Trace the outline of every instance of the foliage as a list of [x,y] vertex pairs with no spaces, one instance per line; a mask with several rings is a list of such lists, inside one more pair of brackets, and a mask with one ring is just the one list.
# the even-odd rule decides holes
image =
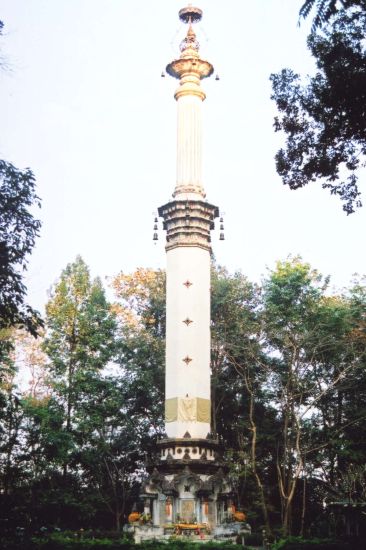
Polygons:
[[89,275],[89,271],[84,261],[79,256],[73,264],[69,264],[63,272],[46,306],[46,314],[47,328],[44,343],[44,349],[50,360],[49,368],[52,376],[55,389],[60,393],[65,404],[66,430],[71,433],[72,427],[72,417],[74,409],[83,398],[89,395],[90,385],[93,381],[94,376],[105,367],[115,352],[114,332],[115,328],[114,316],[110,312],[103,288],[99,279],[92,282]]
[[[28,257],[33,249],[40,230],[41,223],[32,215],[32,208],[40,206],[40,200],[35,191],[35,178],[30,169],[20,170],[10,163],[0,160],[0,492],[2,496],[0,507],[4,506],[2,500],[7,498],[12,485],[19,484],[24,476],[21,466],[21,457],[19,441],[19,433],[23,416],[20,398],[16,391],[14,380],[16,371],[14,357],[14,345],[16,329],[23,328],[33,336],[37,336],[39,329],[43,324],[39,313],[26,303],[26,287],[23,280],[23,273],[27,268]],[[3,23],[0,19],[0,36],[2,35]],[[4,64],[0,57],[0,65]]]
[[305,0],[300,10],[299,15],[300,17],[305,19],[310,13],[312,9],[316,8],[316,12],[312,24],[312,31],[314,31],[330,20],[337,12],[339,8],[349,8],[355,6],[361,6],[366,9],[366,2],[363,0]]
[[251,532],[253,533],[247,534],[245,536],[245,543],[246,545],[259,547],[263,545],[263,533],[257,533]]
[[225,268],[213,266],[211,273],[211,341],[211,382],[212,424],[213,432],[218,432],[228,446],[236,445],[237,429],[235,415],[230,424],[225,421],[233,407],[242,408],[244,395],[238,399],[238,382],[236,372],[228,358],[235,355],[239,348],[241,354],[245,348],[247,356],[258,353],[250,336],[258,332],[258,325],[257,312],[259,301],[259,288],[253,284],[240,272],[230,275]]
[[[303,530],[305,509],[300,497],[316,464],[342,463],[348,446],[345,439],[339,439],[339,433],[345,434],[355,425],[362,430],[363,407],[360,415],[354,408],[346,422],[342,414],[348,401],[347,393],[363,387],[364,374],[360,373],[365,363],[365,347],[355,345],[355,330],[359,322],[360,302],[354,310],[353,299],[349,296],[331,297],[327,295],[328,281],[297,258],[278,263],[263,283],[260,305],[256,313],[259,328],[250,347],[244,337],[227,358],[234,367],[242,383],[241,391],[248,414],[243,426],[250,426],[249,433],[242,426],[241,433],[245,437],[241,452],[236,451],[236,469],[243,455],[242,477],[255,480],[262,513],[268,534],[271,521],[278,521],[271,510],[281,510],[281,521],[284,532],[291,531],[296,520],[296,529]],[[348,459],[357,460],[357,454],[351,450]],[[256,499],[251,495],[251,513]],[[329,485],[337,486],[334,477]],[[355,441],[352,434],[347,442]],[[312,499],[311,490],[307,499]],[[313,502],[314,514],[317,508]]]
[[134,483],[132,479],[138,457],[138,449],[135,430],[126,410],[124,383],[112,374],[108,375],[103,371],[117,355],[118,344],[116,319],[107,301],[100,280],[91,281],[88,268],[79,256],[74,263],[68,265],[61,276],[46,307],[47,325],[44,349],[50,360],[49,369],[58,403],[63,407],[64,420],[63,431],[65,445],[62,460],[64,476],[71,470],[89,490],[83,492],[91,506],[101,511],[104,507],[112,516],[117,529],[126,515],[126,498]]
[[[229,451],[227,459],[232,466],[232,477],[236,482],[238,503],[241,509],[248,510],[250,524],[260,527],[264,514],[268,514],[268,523],[289,522],[286,529],[300,529],[301,501],[305,473],[311,479],[311,460],[330,460],[339,433],[345,433],[355,423],[359,430],[364,415],[350,410],[351,425],[337,421],[338,392],[346,379],[349,391],[353,392],[360,382],[358,371],[363,363],[363,322],[361,313],[364,302],[361,283],[354,299],[349,296],[327,297],[329,281],[297,258],[278,263],[259,289],[239,273],[232,275],[215,265],[212,271],[212,382],[213,426]],[[154,427],[162,424],[162,413],[150,403],[150,393],[159,404],[163,401],[162,384],[164,308],[164,279],[162,273],[141,269],[131,275],[120,274],[114,284],[119,300],[115,306],[123,339],[120,363],[127,393],[137,397],[128,404],[131,416],[143,427],[146,420],[153,428],[151,434],[157,433]],[[340,460],[342,450],[338,448],[333,460]],[[328,412],[326,425],[321,419],[326,407]],[[145,401],[139,402],[140,389],[146,394]],[[295,508],[298,520],[289,520]],[[277,515],[282,506],[282,520]],[[315,517],[319,509],[313,504]],[[314,498],[310,492],[308,498],[309,502]]]
[[339,550],[350,550],[350,545],[346,543],[338,542],[333,541],[329,539],[305,539],[301,537],[290,537],[283,539],[272,545],[271,550]]
[[[0,332],[13,327],[23,327],[33,335],[37,335],[37,330],[41,323],[41,319],[38,313],[26,303],[26,288],[24,284],[22,272],[27,268],[27,257],[34,247],[36,238],[39,234],[41,224],[39,220],[35,219],[30,209],[35,206],[41,206],[35,191],[35,179],[33,174],[29,169],[22,171],[10,164],[0,159]],[[0,355],[2,349],[9,349],[10,341],[0,339]]]
[[113,309],[117,316],[121,343],[117,360],[120,367],[123,380],[123,391],[125,399],[126,410],[142,447],[151,452],[154,438],[163,432],[163,406],[165,335],[165,273],[159,270],[143,269],[139,268],[133,274],[125,274],[121,273],[113,279],[112,286],[116,295],[116,300]]
[[115,537],[111,538],[107,536],[102,538],[89,532],[77,531],[75,532],[58,532],[44,536],[33,537],[32,541],[34,550],[89,550],[117,550],[124,549],[128,550],[134,546],[128,539],[121,537]]
[[[355,279],[350,289],[331,295],[328,281],[299,258],[290,258],[277,264],[260,285],[254,285],[241,273],[230,274],[223,268],[212,266],[212,395],[215,431],[227,452],[226,458],[235,489],[237,509],[244,511],[253,530],[288,533],[329,532],[316,526],[324,520],[322,501],[347,499],[359,504],[366,492],[364,445],[366,408],[366,335],[365,326],[366,288],[364,278]],[[165,335],[165,272],[139,269],[133,274],[120,274],[112,281],[117,296],[114,304],[108,304],[100,280],[92,281],[84,261],[79,258],[62,272],[53,290],[47,309],[47,324],[42,345],[45,355],[25,337],[17,337],[22,360],[31,367],[35,379],[23,396],[15,389],[11,368],[4,380],[0,421],[1,439],[0,506],[10,528],[14,530],[17,525],[33,531],[43,526],[63,528],[120,527],[138,499],[138,489],[149,461],[154,455],[156,438],[163,434],[164,339]],[[83,544],[74,539],[69,544]]]
[[361,205],[360,194],[357,183],[359,170],[364,166],[366,150],[366,51],[364,39],[364,30],[366,22],[366,9],[359,8],[351,10],[341,10],[321,32],[311,34],[308,38],[308,47],[316,62],[317,70],[316,74],[303,84],[298,74],[289,69],[283,69],[281,73],[271,75],[273,92],[272,97],[275,101],[279,112],[274,125],[276,131],[283,131],[286,137],[286,147],[278,151],[276,158],[277,171],[282,178],[284,184],[293,189],[297,189],[311,182],[320,181],[323,188],[328,188],[332,194],[338,195],[343,202],[343,208],[348,214]]
[[[63,532],[46,533],[32,537],[29,541],[23,540],[18,542],[2,540],[4,550],[135,550],[162,550],[168,548],[172,550],[195,550],[198,544],[182,541],[171,541],[167,542],[149,541],[139,544],[134,544],[129,538],[117,536],[112,536],[112,533],[106,533],[103,537],[92,531],[67,531]],[[243,546],[229,543],[206,542],[204,547],[208,550],[243,550]]]

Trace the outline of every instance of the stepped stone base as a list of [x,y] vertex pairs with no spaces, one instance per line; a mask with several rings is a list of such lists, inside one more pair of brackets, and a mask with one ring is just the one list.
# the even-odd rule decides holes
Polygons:
[[166,528],[150,525],[129,525],[125,532],[132,533],[136,544],[150,540],[168,541],[173,540],[178,540],[199,543],[206,543],[210,541],[229,541],[234,542],[245,540],[245,535],[250,534],[251,530],[250,526],[245,523],[234,522],[224,525],[218,526],[213,533],[209,533],[202,530],[197,529],[183,533],[177,534],[175,529]]
[[241,522],[230,522],[234,510],[232,485],[228,475],[228,468],[223,461],[218,442],[212,439],[186,439],[166,439],[158,442],[158,455],[149,468],[149,476],[143,486],[140,496],[144,503],[143,524],[131,524],[130,529],[134,532],[135,543],[150,539],[167,540],[173,538],[203,542],[214,539],[235,541],[238,536],[251,532],[248,524]]

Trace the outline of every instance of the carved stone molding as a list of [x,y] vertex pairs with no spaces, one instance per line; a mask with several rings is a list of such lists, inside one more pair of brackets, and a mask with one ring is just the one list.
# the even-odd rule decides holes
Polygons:
[[164,205],[158,209],[159,215],[164,219],[163,226],[166,231],[166,238],[167,242],[166,247],[167,251],[178,246],[197,246],[205,249],[211,251],[210,240],[211,242],[210,233],[214,227],[214,219],[219,216],[219,208],[202,200],[175,200]]

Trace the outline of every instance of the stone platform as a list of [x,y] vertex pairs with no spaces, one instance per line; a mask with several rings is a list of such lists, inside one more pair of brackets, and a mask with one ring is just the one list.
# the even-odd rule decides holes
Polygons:
[[251,532],[250,526],[246,523],[240,522],[234,522],[219,526],[212,532],[200,526],[184,526],[182,529],[182,525],[162,527],[150,525],[129,525],[125,532],[132,533],[136,544],[149,540],[169,541],[176,540],[187,541],[197,543],[206,543],[212,541],[230,541],[235,543],[237,539]]
[[144,512],[140,522],[130,525],[136,542],[150,539],[169,540],[170,538],[203,542],[210,540],[235,540],[238,536],[251,532],[247,523],[231,521],[234,517],[234,496],[227,464],[223,461],[222,450],[217,440],[208,438],[200,439],[187,437],[180,439],[167,438],[158,442],[156,455],[151,464],[147,466],[149,476],[143,485],[140,496],[144,504]]

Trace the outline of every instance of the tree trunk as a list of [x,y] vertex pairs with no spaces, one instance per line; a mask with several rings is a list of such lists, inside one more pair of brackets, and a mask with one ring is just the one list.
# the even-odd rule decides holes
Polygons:
[[236,370],[242,377],[244,381],[245,387],[249,395],[249,418],[251,435],[250,460],[252,469],[259,493],[260,500],[264,523],[267,536],[271,536],[271,530],[266,499],[263,483],[257,469],[256,453],[257,449],[256,445],[257,443],[257,427],[255,422],[254,405],[254,393],[247,367],[243,367],[237,363],[233,357],[230,357],[231,362]]
[[302,537],[304,536],[305,526],[306,506],[306,476],[304,473],[303,484],[303,489],[302,502],[301,521],[300,536]]
[[247,377],[245,377],[247,390],[250,396],[249,411],[249,417],[251,428],[252,435],[251,446],[251,460],[253,472],[254,476],[256,480],[259,492],[261,505],[265,527],[266,532],[268,536],[271,535],[271,531],[264,489],[262,482],[257,470],[256,454],[257,432],[257,428],[254,419],[254,396],[253,391],[250,385]]
[[117,532],[120,532],[120,521],[121,515],[117,505],[115,516],[115,527]]
[[19,424],[19,420],[17,416],[19,405],[17,398],[16,399],[10,391],[9,396],[9,402],[8,423],[8,427],[7,432],[8,442],[6,446],[6,459],[4,471],[4,477],[3,490],[5,495],[8,495],[10,492],[11,484],[12,458],[14,447],[16,443],[18,438]]

